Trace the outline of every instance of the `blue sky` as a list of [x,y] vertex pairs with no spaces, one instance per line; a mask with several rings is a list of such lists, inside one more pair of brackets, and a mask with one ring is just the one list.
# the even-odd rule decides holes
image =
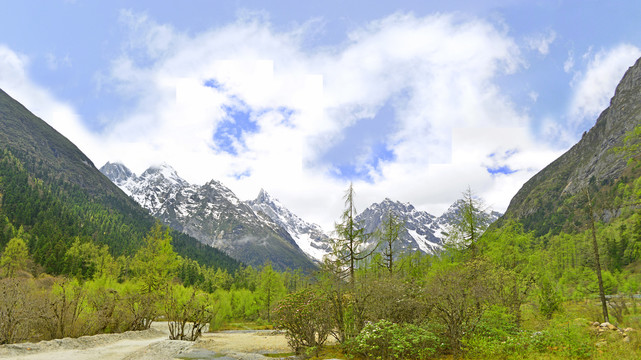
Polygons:
[[262,187],[301,216],[329,228],[342,210],[342,192],[353,180],[360,209],[387,197],[405,202],[439,215],[469,186],[496,210],[504,211],[513,195],[530,177],[573,145],[607,106],[621,75],[641,56],[641,3],[637,1],[266,1],[0,1],[0,87],[76,143],[99,167],[107,161],[121,161],[138,174],[151,165],[167,162],[191,183],[203,183],[213,178],[223,182],[243,199],[253,198]]

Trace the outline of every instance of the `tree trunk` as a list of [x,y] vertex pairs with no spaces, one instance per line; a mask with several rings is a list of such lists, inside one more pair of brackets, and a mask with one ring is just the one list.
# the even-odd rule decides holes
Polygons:
[[591,223],[592,241],[597,275],[599,288],[600,297],[604,319],[605,322],[609,322],[609,319],[607,305],[607,301],[605,295],[603,284],[600,260],[598,245],[596,236],[595,221],[594,223],[593,210],[590,195],[588,189],[585,190],[588,201],[589,215],[590,225]]

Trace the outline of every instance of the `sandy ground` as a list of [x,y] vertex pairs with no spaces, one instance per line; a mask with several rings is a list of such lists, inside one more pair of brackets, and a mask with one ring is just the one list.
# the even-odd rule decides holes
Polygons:
[[205,333],[196,343],[194,347],[211,350],[223,353],[231,351],[235,351],[251,353],[286,353],[291,352],[284,334],[285,333],[269,330],[257,331],[226,331],[214,333]]
[[254,360],[263,360],[268,359],[261,354],[279,354],[292,352],[283,333],[272,331],[230,331],[214,333],[205,333],[197,342],[177,341],[168,340],[167,323],[154,323],[151,329],[137,332],[128,332],[120,334],[107,334],[83,337],[75,339],[66,338],[36,343],[13,344],[0,346],[0,359],[33,360],[64,360],[68,359],[87,360],[163,360],[186,359],[215,359],[220,360],[231,359]]

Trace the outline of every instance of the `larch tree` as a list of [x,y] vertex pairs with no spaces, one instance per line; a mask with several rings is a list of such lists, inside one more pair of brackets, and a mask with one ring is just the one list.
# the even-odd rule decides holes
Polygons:
[[382,252],[383,260],[382,266],[387,269],[390,275],[392,274],[394,269],[395,245],[397,243],[405,225],[403,221],[396,215],[389,211],[384,217],[382,222],[376,234],[380,242],[384,247]]
[[268,323],[271,323],[271,307],[281,298],[285,295],[286,289],[281,274],[273,270],[271,263],[267,263],[262,268],[259,273],[258,295],[265,308]]
[[366,233],[364,227],[355,219],[357,214],[354,201],[354,193],[353,186],[351,183],[345,195],[345,209],[341,217],[341,222],[335,225],[335,231],[337,236],[333,241],[332,248],[333,252],[333,256],[339,268],[345,270],[349,282],[353,285],[355,282],[355,270],[358,262],[368,257],[374,250],[367,252],[362,248],[371,235]]
[[448,245],[456,249],[469,251],[474,257],[477,252],[477,244],[480,237],[490,224],[489,217],[484,213],[485,207],[483,201],[474,194],[469,186],[466,191],[463,192],[463,196],[458,213],[448,233],[447,239]]
[[2,269],[2,274],[6,277],[14,277],[21,271],[26,271],[29,259],[29,255],[27,246],[24,240],[19,236],[13,238],[8,242],[0,259],[0,269]]
[[143,245],[134,256],[132,269],[145,285],[144,292],[148,293],[152,293],[160,289],[165,285],[168,284],[179,265],[179,259],[171,244],[172,240],[168,227],[164,232],[161,223],[156,223],[143,241]]

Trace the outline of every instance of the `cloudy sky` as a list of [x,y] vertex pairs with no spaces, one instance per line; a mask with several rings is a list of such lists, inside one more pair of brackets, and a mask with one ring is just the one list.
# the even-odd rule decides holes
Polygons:
[[139,175],[150,165],[170,164],[188,181],[201,184],[213,178],[222,182],[244,200],[254,198],[262,187],[301,217],[330,229],[341,214],[343,192],[353,181],[359,210],[387,197],[439,215],[469,186],[492,208],[502,212],[525,181],[573,145],[607,106],[618,81],[641,54],[641,2],[576,0],[397,1],[123,1],[20,1],[0,0],[0,87],[78,145],[99,167],[108,161],[121,161]]

